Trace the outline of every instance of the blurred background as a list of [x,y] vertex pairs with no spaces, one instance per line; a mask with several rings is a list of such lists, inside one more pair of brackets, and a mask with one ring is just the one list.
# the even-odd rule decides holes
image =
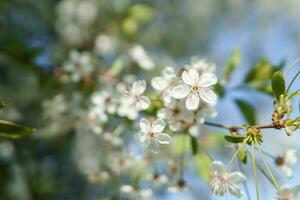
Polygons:
[[[131,178],[121,177],[117,183],[108,175],[99,171],[90,173],[90,169],[102,159],[121,155],[120,151],[116,154],[102,148],[104,142],[98,142],[97,135],[88,134],[84,121],[76,121],[86,107],[86,100],[99,86],[96,77],[89,77],[78,82],[64,74],[66,62],[71,59],[70,52],[87,52],[91,61],[99,70],[100,75],[113,68],[124,67],[127,71],[141,77],[158,74],[163,67],[169,64],[179,65],[190,62],[190,57],[197,56],[216,63],[217,74],[221,76],[233,51],[241,52],[241,60],[224,90],[227,94],[219,100],[217,108],[218,116],[213,121],[228,124],[240,124],[246,122],[234,103],[235,98],[243,99],[253,106],[258,124],[269,123],[272,112],[273,98],[268,94],[268,88],[264,85],[252,85],[247,88],[237,87],[243,83],[248,72],[258,65],[283,66],[285,70],[299,57],[300,47],[300,1],[266,1],[262,0],[248,1],[230,0],[226,1],[208,0],[170,0],[166,1],[156,0],[10,0],[1,0],[0,7],[0,95],[7,103],[7,107],[0,111],[0,118],[9,120],[39,129],[34,135],[18,140],[0,139],[0,199],[46,200],[51,199],[123,199],[119,194],[119,185],[125,183],[131,183]],[[189,189],[181,191],[175,194],[169,193],[164,189],[156,189],[153,199],[231,199],[231,197],[217,198],[211,196],[209,185],[202,176],[203,172],[201,164],[194,167],[187,165],[183,175]],[[263,148],[274,155],[282,154],[288,148],[298,148],[299,135],[295,134],[292,139],[279,131],[266,131]],[[142,45],[157,66],[155,70],[146,75],[139,70],[130,68],[130,62],[126,56],[130,48],[136,44]],[[216,133],[213,138],[207,137],[207,148],[216,159],[228,160],[233,151],[222,151],[226,146],[218,129],[211,129],[207,132]],[[276,191],[263,176],[259,175],[262,199],[273,199]],[[300,172],[296,170],[293,179],[286,179],[275,173],[280,183],[300,184]],[[247,183],[253,200],[255,193],[251,170],[245,169],[249,179]],[[288,80],[298,71],[300,67],[296,65],[289,73]],[[128,142],[124,151],[137,149]],[[121,139],[132,141],[128,136],[132,130]],[[177,163],[176,152],[171,157]],[[299,80],[292,89],[299,88]],[[298,108],[299,101],[293,104]]]

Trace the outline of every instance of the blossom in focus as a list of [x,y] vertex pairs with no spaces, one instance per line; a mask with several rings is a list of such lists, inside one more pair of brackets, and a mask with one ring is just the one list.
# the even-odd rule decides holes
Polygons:
[[217,98],[216,94],[215,94],[211,88],[211,86],[212,86],[217,83],[217,78],[214,74],[210,73],[204,73],[199,76],[199,74],[195,69],[191,69],[182,73],[182,77],[183,83],[177,86],[172,89],[172,96],[177,99],[187,98],[186,99],[186,106],[188,110],[195,110],[199,107],[200,99],[209,104],[214,105],[216,104]]
[[223,196],[227,193],[229,193],[239,198],[244,196],[244,192],[236,185],[239,183],[246,180],[246,178],[242,173],[237,171],[233,172],[227,172],[224,168],[224,164],[220,161],[214,161],[212,164],[212,173],[210,182],[213,194],[219,196]]
[[276,165],[281,169],[286,176],[290,178],[292,175],[292,171],[291,167],[296,163],[298,159],[296,154],[296,150],[294,149],[290,149],[286,151],[283,156],[278,156],[275,161]]
[[282,186],[279,191],[278,194],[278,196],[274,199],[281,200],[300,200],[300,197],[297,196],[300,190],[300,185],[298,185],[294,187],[288,186]]
[[138,133],[138,138],[141,143],[145,146],[145,148],[149,149],[151,152],[156,153],[160,150],[159,149],[160,144],[169,144],[171,138],[168,134],[162,133],[166,125],[164,121],[160,119],[157,119],[151,123],[147,120],[144,118],[140,120],[139,127],[140,125],[140,130]]

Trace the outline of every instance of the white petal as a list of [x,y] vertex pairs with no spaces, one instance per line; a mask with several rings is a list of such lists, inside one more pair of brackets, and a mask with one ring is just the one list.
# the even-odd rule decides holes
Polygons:
[[233,186],[229,188],[229,192],[233,195],[239,198],[243,197],[245,195],[243,191],[239,188],[237,186]]
[[210,73],[205,73],[200,76],[198,84],[202,87],[209,87],[217,83],[217,78],[214,74]]
[[159,133],[158,135],[157,133],[158,141],[160,144],[169,144],[171,139],[171,137],[167,134],[163,133]]
[[241,172],[233,172],[228,175],[228,180],[230,180],[230,182],[234,183],[238,183],[246,180],[245,174],[244,176]]
[[141,96],[138,101],[137,100],[136,106],[138,110],[143,110],[147,109],[150,105],[151,102],[150,101],[148,97],[146,96]]
[[137,133],[139,134],[138,137],[140,143],[144,143],[145,142],[147,138],[146,133],[142,132]]
[[295,164],[296,163],[298,159],[296,153],[297,151],[294,149],[291,149],[287,150],[284,157],[285,157],[285,163],[290,166]]
[[213,105],[215,105],[217,101],[217,96],[212,90],[207,88],[203,88],[200,92],[200,96],[202,100],[203,100],[207,103]]
[[135,95],[139,95],[143,94],[144,90],[145,92],[146,86],[146,81],[144,80],[138,80],[140,81],[136,81],[133,83],[131,92]]
[[219,161],[214,161],[212,164],[212,171],[213,173],[222,174],[224,171],[224,166],[223,162]]
[[185,83],[189,85],[193,85],[197,84],[199,79],[199,75],[197,71],[197,70],[194,69],[190,69],[188,72],[184,71],[182,75],[182,78]]
[[160,91],[164,90],[168,85],[168,82],[165,78],[161,77],[156,77],[152,79],[151,82],[152,87],[157,90]]
[[190,92],[190,88],[189,86],[185,84],[180,84],[182,85],[179,85],[173,88],[171,94],[172,92],[172,96],[177,99],[181,99],[186,97]]
[[197,93],[191,92],[188,96],[186,100],[186,106],[188,110],[193,110],[197,109],[199,105],[200,99],[199,95]]
[[292,176],[292,170],[288,167],[285,165],[284,164],[281,168],[281,169],[285,175],[286,177],[291,178]]
[[152,130],[154,133],[158,133],[162,132],[166,125],[164,121],[161,119],[156,119],[152,124]]
[[151,126],[148,120],[144,118],[142,118],[139,123],[140,128],[143,133],[147,133],[151,130]]
[[190,76],[188,71],[183,71],[182,76],[182,80],[187,84],[192,86],[194,82],[193,81],[192,77]]

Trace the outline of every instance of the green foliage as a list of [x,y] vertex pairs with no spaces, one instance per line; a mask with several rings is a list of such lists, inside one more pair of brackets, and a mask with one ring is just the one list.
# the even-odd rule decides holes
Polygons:
[[2,120],[0,120],[0,137],[10,138],[14,139],[21,138],[21,137],[29,135],[35,132],[36,131],[35,129],[21,126],[14,123]]
[[214,87],[214,91],[216,92],[219,97],[224,97],[225,95],[225,91],[224,86],[219,83],[217,83]]
[[274,73],[272,77],[272,89],[274,96],[278,102],[280,100],[280,96],[285,93],[285,81],[283,76],[281,72],[279,71],[278,71]]
[[1,98],[0,96],[0,109],[4,108],[6,104],[5,103]]
[[275,72],[283,68],[284,64],[284,62],[282,62],[278,65],[272,65],[267,59],[263,58],[262,58],[253,66],[246,76],[244,80],[244,83],[248,84],[250,87],[254,89],[268,94],[272,94],[272,89],[270,86],[270,81],[274,72]]
[[150,21],[153,17],[153,10],[150,6],[143,4],[136,4],[130,8],[129,11],[129,16],[134,19],[138,21],[145,22]]
[[250,124],[256,124],[255,111],[254,107],[252,105],[245,101],[240,99],[236,99],[235,102],[239,108],[247,122]]
[[203,152],[199,152],[195,157],[196,163],[197,171],[200,177],[204,180],[209,181],[211,173],[211,164],[212,162],[208,156]]
[[235,48],[231,54],[231,55],[227,64],[224,71],[223,80],[228,81],[230,80],[232,74],[238,65],[240,64],[241,60],[241,52],[240,48]]
[[247,151],[245,146],[244,145],[239,148],[241,148],[238,154],[238,158],[243,164],[247,164]]
[[196,137],[192,136],[190,136],[190,141],[192,153],[194,155],[196,155],[198,151],[198,141]]
[[238,136],[240,135],[235,136],[231,136],[228,135],[224,136],[225,140],[231,143],[242,143],[244,141],[245,137],[243,136]]

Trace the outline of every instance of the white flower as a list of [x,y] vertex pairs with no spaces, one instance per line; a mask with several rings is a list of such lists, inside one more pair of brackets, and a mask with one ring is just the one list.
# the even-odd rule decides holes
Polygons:
[[155,77],[151,80],[151,84],[153,88],[157,91],[162,92],[162,98],[165,103],[170,103],[171,99],[171,89],[176,83],[176,74],[173,68],[171,67],[167,67],[162,71],[162,75],[157,77]]
[[191,124],[193,121],[194,117],[193,113],[190,112],[185,109],[185,106],[183,102],[179,102],[176,100],[172,99],[170,103],[168,104],[163,108],[159,110],[157,114],[158,118],[161,118],[168,121],[169,127],[172,131],[175,131],[180,130],[183,124]]
[[214,161],[212,165],[212,174],[210,184],[211,184],[212,192],[214,195],[223,196],[227,193],[229,193],[239,198],[243,196],[244,194],[243,192],[236,184],[246,180],[246,177],[240,172],[229,172],[225,171],[224,166],[224,164],[220,161]]
[[153,153],[157,153],[159,150],[159,145],[162,144],[169,144],[170,142],[171,137],[167,134],[163,133],[162,132],[166,126],[164,121],[160,119],[156,119],[153,123],[151,123],[147,120],[143,118],[144,119],[141,119],[139,124],[140,128],[140,132],[138,134],[138,138],[141,143],[148,149]]
[[182,74],[182,79],[184,83],[177,86],[173,88],[172,92],[172,96],[177,99],[181,99],[186,97],[186,106],[188,110],[194,110],[198,108],[200,101],[200,99],[209,104],[214,105],[216,104],[217,98],[216,94],[213,91],[210,87],[215,84],[217,83],[217,78],[214,74],[210,73],[204,73],[199,76],[198,72],[194,69],[190,69],[189,71],[184,71]]
[[281,169],[286,176],[290,178],[292,175],[292,171],[291,167],[296,163],[298,159],[296,154],[296,150],[294,149],[290,149],[285,152],[283,156],[278,156],[275,161],[277,166]]
[[103,90],[103,91],[93,94],[91,98],[91,102],[96,106],[94,107],[101,107],[101,109],[106,111],[110,114],[112,114],[116,112],[117,107],[117,103],[118,103],[116,98],[114,95],[113,91],[109,90]]
[[125,197],[130,197],[130,199],[152,199],[153,193],[152,189],[148,188],[141,189],[134,187],[130,185],[122,185],[120,189],[123,195],[127,196]]
[[115,39],[109,36],[109,35],[102,34],[98,36],[95,41],[95,52],[99,55],[106,55],[110,54],[114,52],[116,47],[116,43]]
[[300,185],[298,185],[294,187],[289,186],[285,186],[281,187],[278,193],[278,196],[275,198],[278,200],[300,200],[300,197],[297,197],[298,194],[300,190]]
[[155,68],[155,64],[154,63],[145,50],[141,45],[135,45],[130,49],[129,54],[133,61],[137,63],[140,67],[146,70],[151,70]]
[[204,59],[200,59],[197,57],[192,57],[191,59],[191,63],[192,64],[183,66],[188,69],[196,69],[200,74],[209,72],[212,73],[215,71],[216,65],[213,63],[208,62]]
[[136,109],[139,110],[143,110],[147,109],[150,105],[150,101],[148,97],[143,95],[143,94],[146,89],[146,82],[145,80],[141,80],[139,81],[135,81],[132,86],[130,90],[128,92],[129,99],[127,99],[128,102],[135,105]]
[[81,53],[75,50],[70,52],[70,58],[68,62],[64,63],[63,68],[64,71],[70,74],[71,78],[74,82],[77,82],[83,79],[84,77],[91,76],[93,71],[95,70],[94,66],[92,62],[92,58],[90,53],[86,52],[83,52]]

